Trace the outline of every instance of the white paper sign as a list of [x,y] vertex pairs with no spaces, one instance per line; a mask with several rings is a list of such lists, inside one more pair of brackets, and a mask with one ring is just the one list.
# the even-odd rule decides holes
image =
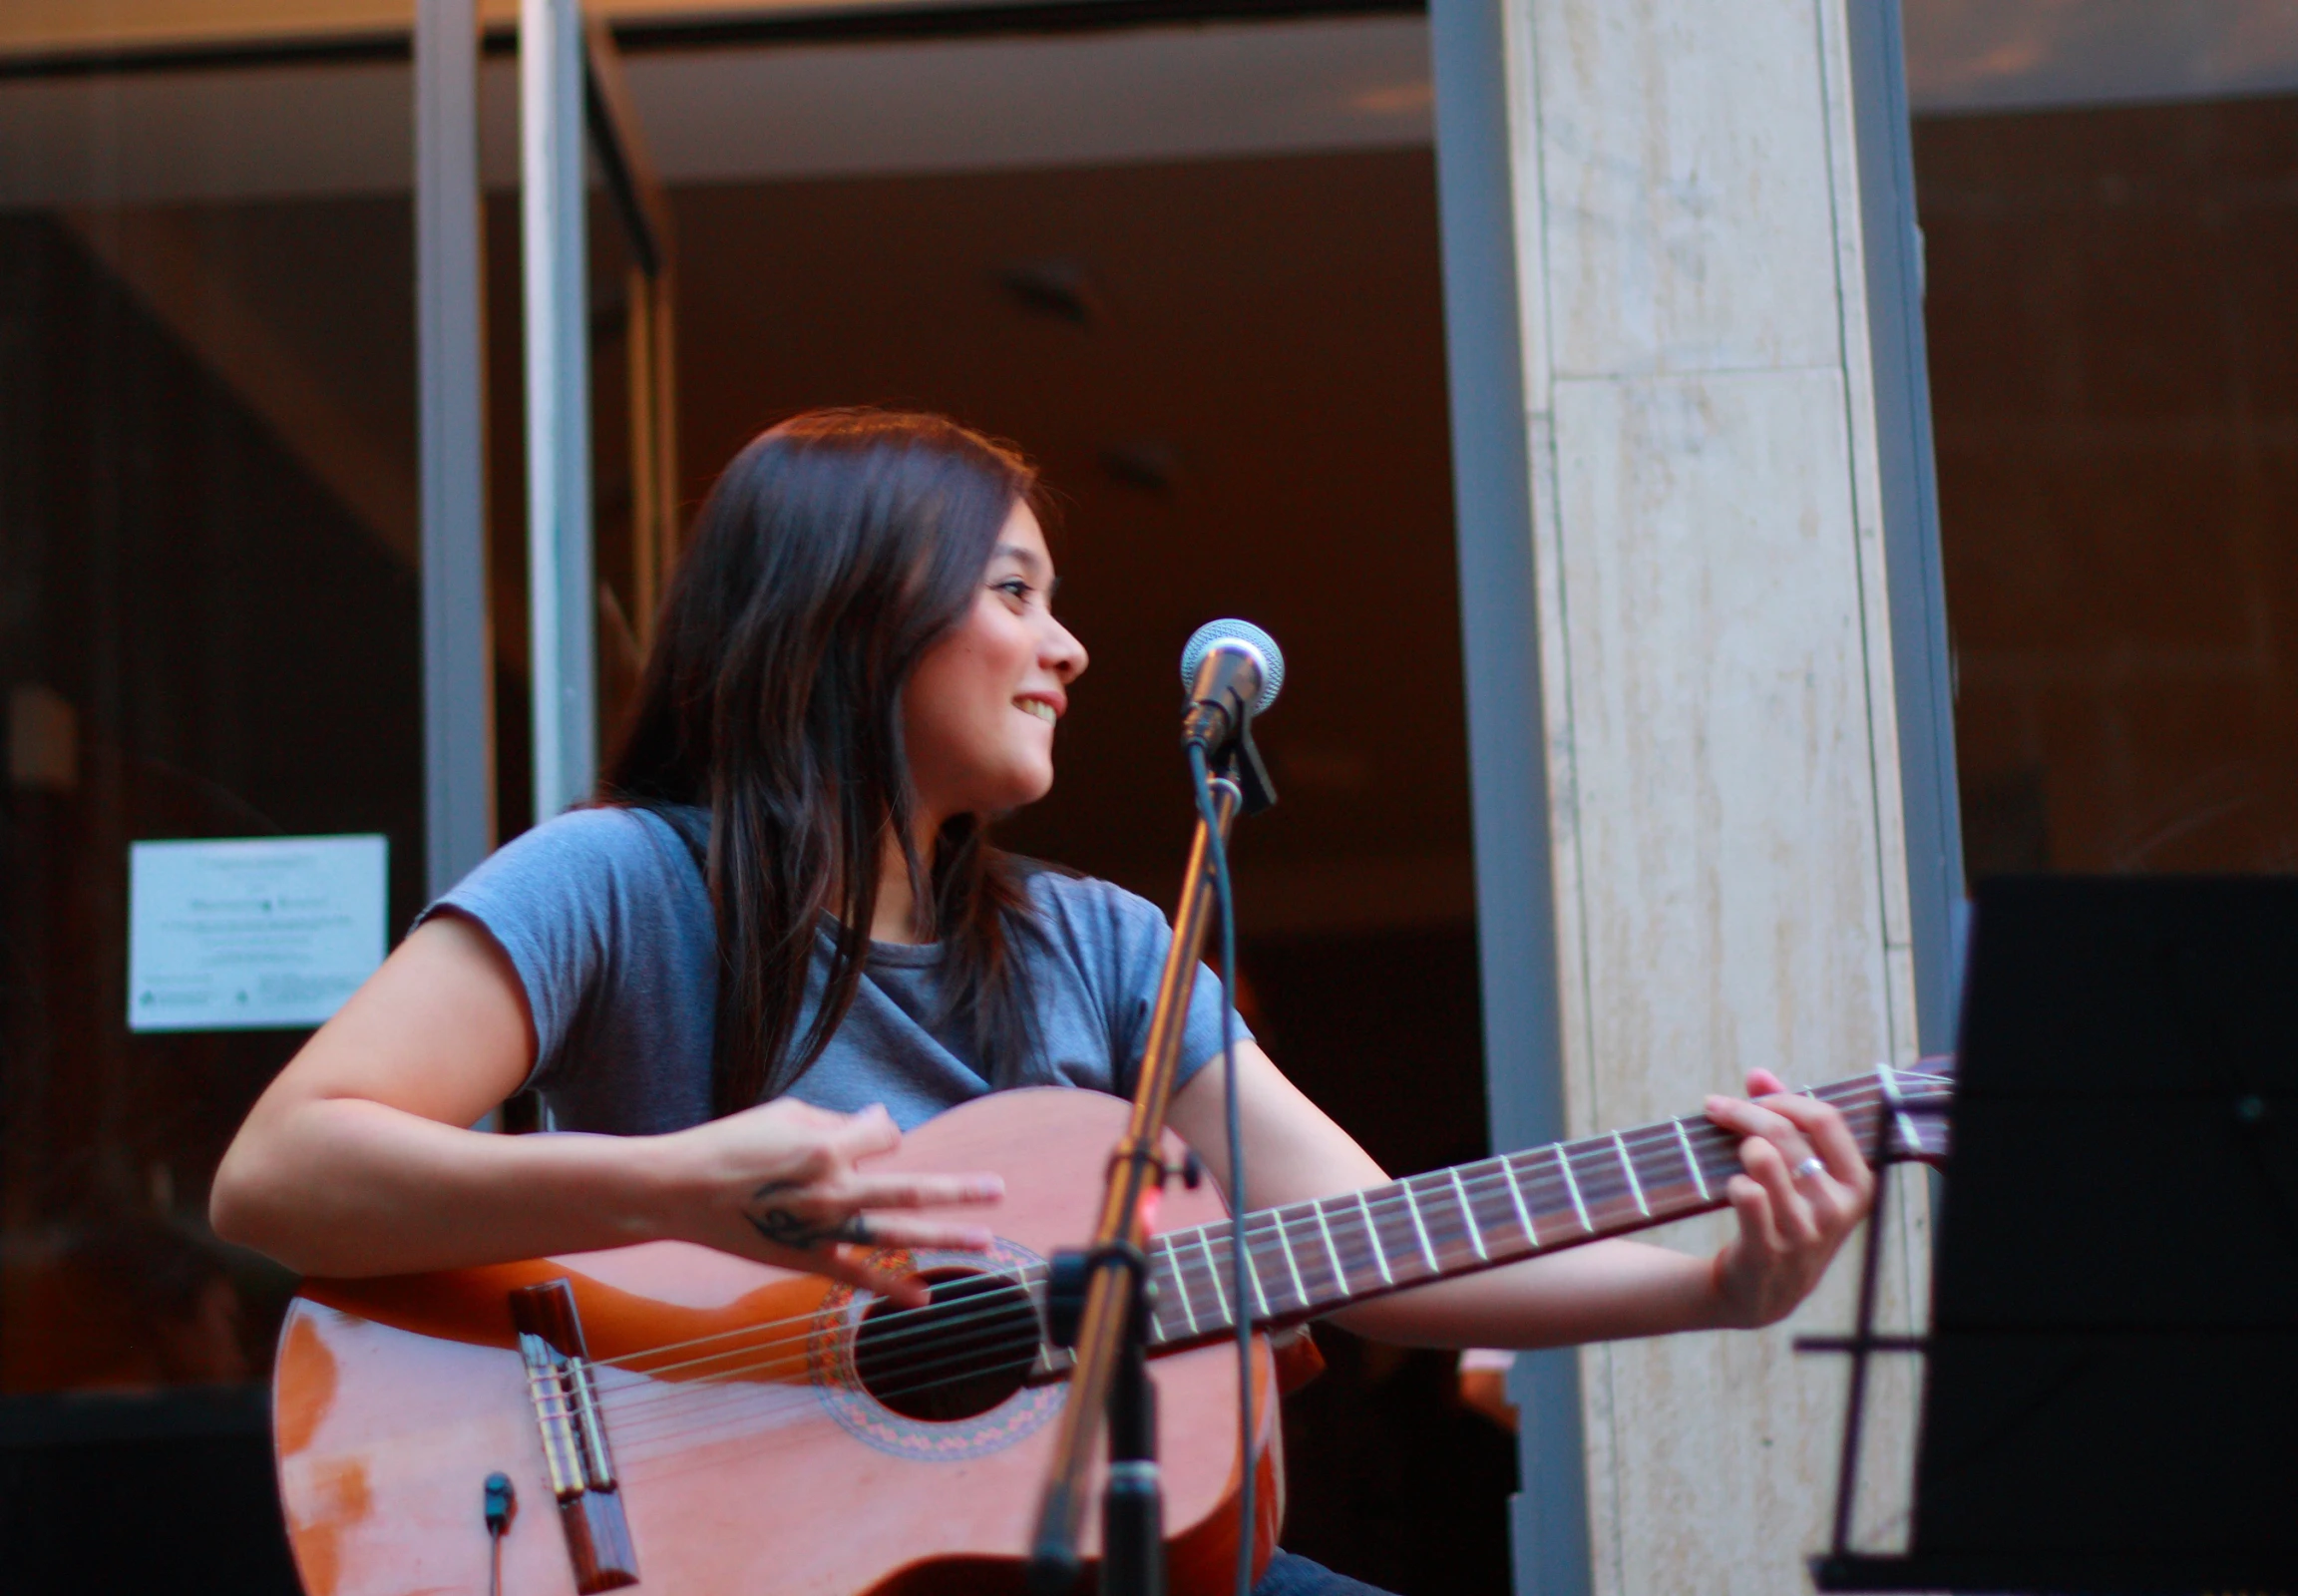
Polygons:
[[380,835],[132,843],[128,1016],[131,1031],[301,1028],[323,1022],[381,963],[386,953],[387,839]]

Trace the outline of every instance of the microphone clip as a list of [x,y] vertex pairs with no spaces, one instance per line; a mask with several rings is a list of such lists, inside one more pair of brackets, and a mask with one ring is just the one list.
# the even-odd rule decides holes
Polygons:
[[1261,813],[1276,804],[1277,795],[1265,762],[1252,737],[1252,714],[1249,706],[1238,715],[1233,733],[1221,744],[1208,749],[1208,769],[1214,775],[1227,777],[1235,781],[1241,793],[1241,810],[1246,816]]

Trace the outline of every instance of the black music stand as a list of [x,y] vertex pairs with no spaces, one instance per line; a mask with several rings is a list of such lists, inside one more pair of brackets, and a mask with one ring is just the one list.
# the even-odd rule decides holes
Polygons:
[[2298,879],[2056,878],[1992,881],[1979,891],[1934,1273],[1932,1329],[1923,1341],[1874,1336],[1872,1323],[1820,1350],[1923,1353],[1927,1362],[1909,1548],[1902,1556],[1855,1555],[1846,1543],[1858,1435],[1848,1434],[1835,1548],[1812,1562],[1820,1591],[2052,1592],[2104,1596],[2298,1591]]

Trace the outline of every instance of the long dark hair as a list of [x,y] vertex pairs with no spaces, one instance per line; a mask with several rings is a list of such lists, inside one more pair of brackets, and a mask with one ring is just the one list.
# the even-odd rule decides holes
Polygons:
[[[930,934],[946,944],[945,993],[953,1012],[970,1012],[979,1066],[1009,1082],[1025,1064],[1029,1031],[1010,942],[1027,928],[1026,900],[1014,862],[987,844],[978,816],[947,820],[930,863],[913,847],[915,802],[902,731],[902,691],[923,655],[967,614],[1006,517],[1036,493],[1036,471],[1014,450],[938,416],[844,408],[804,413],[758,436],[735,456],[706,501],[664,604],[625,734],[600,786],[602,803],[702,806],[710,812],[705,868],[721,957],[711,1100],[726,1115],[784,1091],[816,1060],[851,1007],[861,978],[889,835],[902,847]],[[819,929],[827,919],[836,929],[826,989],[805,1036],[796,1038]]]

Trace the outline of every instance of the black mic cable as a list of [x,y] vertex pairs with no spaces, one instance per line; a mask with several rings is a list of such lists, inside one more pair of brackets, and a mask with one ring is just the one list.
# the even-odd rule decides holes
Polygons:
[[1240,1386],[1240,1438],[1241,1450],[1240,1531],[1235,1586],[1236,1596],[1250,1596],[1255,1545],[1256,1467],[1253,1452],[1255,1435],[1251,1315],[1246,1245],[1247,1188],[1235,1046],[1236,949],[1233,894],[1225,843],[1214,806],[1210,772],[1204,744],[1192,738],[1185,745],[1199,812],[1206,831],[1220,924],[1223,998],[1220,1007],[1226,1129],[1230,1180],[1232,1271],[1231,1301],[1237,1305],[1236,1332]]
[[1255,1545],[1256,1474],[1250,1267],[1246,1250],[1247,1184],[1236,1054],[1236,939],[1232,879],[1212,792],[1211,755],[1242,735],[1251,717],[1271,707],[1286,676],[1283,652],[1267,631],[1251,622],[1228,617],[1200,626],[1185,646],[1180,670],[1189,698],[1182,739],[1206,836],[1221,929],[1222,1030],[1225,1124],[1230,1176],[1232,1275],[1231,1301],[1236,1305],[1241,1459],[1240,1524],[1235,1596],[1250,1596]]

